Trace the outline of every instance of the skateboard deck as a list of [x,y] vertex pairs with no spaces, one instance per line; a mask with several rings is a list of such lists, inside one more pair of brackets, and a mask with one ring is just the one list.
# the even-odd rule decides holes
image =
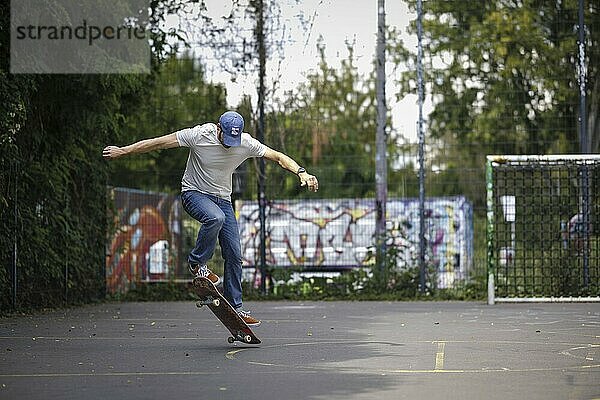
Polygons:
[[206,305],[228,330],[233,335],[227,339],[230,344],[238,341],[249,344],[258,344],[262,341],[253,333],[251,329],[238,314],[209,279],[202,277],[198,277],[193,279],[193,284],[200,299],[196,302],[196,306],[200,308]]

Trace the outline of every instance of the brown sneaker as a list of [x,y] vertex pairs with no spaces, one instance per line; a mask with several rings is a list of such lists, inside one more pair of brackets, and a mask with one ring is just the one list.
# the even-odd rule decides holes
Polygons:
[[215,286],[219,286],[222,282],[221,278],[216,274],[211,271],[206,265],[189,264],[189,269],[191,274],[195,277],[204,277],[209,279]]
[[236,310],[240,316],[248,326],[253,327],[259,326],[261,323],[261,321],[251,316],[250,317],[250,312],[242,310],[243,309],[239,309],[237,310]]

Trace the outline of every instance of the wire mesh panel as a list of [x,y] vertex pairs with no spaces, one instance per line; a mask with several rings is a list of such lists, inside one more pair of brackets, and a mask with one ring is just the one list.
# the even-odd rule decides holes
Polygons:
[[488,259],[490,269],[491,301],[547,300],[600,299],[600,252],[596,221],[600,211],[599,185],[600,156],[489,156],[488,161]]

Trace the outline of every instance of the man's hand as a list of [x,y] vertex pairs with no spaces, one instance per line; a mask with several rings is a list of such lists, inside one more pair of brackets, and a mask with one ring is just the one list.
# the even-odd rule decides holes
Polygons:
[[307,173],[300,173],[299,176],[301,184],[301,186],[308,186],[309,191],[317,192],[318,188],[318,181],[316,177]]
[[122,156],[126,154],[126,153],[121,147],[115,146],[108,146],[104,148],[103,153],[103,157],[108,160],[117,158]]
[[268,147],[267,147],[263,157],[269,160],[277,162],[284,169],[293,173],[302,170],[298,175],[300,180],[301,186],[307,186],[310,191],[317,192],[318,188],[318,181],[316,177],[312,175],[307,173],[303,168],[299,169],[300,167],[295,161],[285,154],[274,150]]

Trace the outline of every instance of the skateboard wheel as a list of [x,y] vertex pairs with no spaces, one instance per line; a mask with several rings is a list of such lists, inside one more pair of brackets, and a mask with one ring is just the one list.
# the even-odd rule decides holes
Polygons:
[[218,299],[214,299],[213,301],[213,305],[217,307],[220,305],[220,300]]
[[203,304],[199,302],[196,302],[196,307],[201,308],[203,307]]
[[233,344],[235,340],[234,337],[228,337],[227,341],[229,342],[227,343]]
[[252,337],[250,335],[246,335],[245,334],[244,339],[247,343],[250,343],[252,341]]

